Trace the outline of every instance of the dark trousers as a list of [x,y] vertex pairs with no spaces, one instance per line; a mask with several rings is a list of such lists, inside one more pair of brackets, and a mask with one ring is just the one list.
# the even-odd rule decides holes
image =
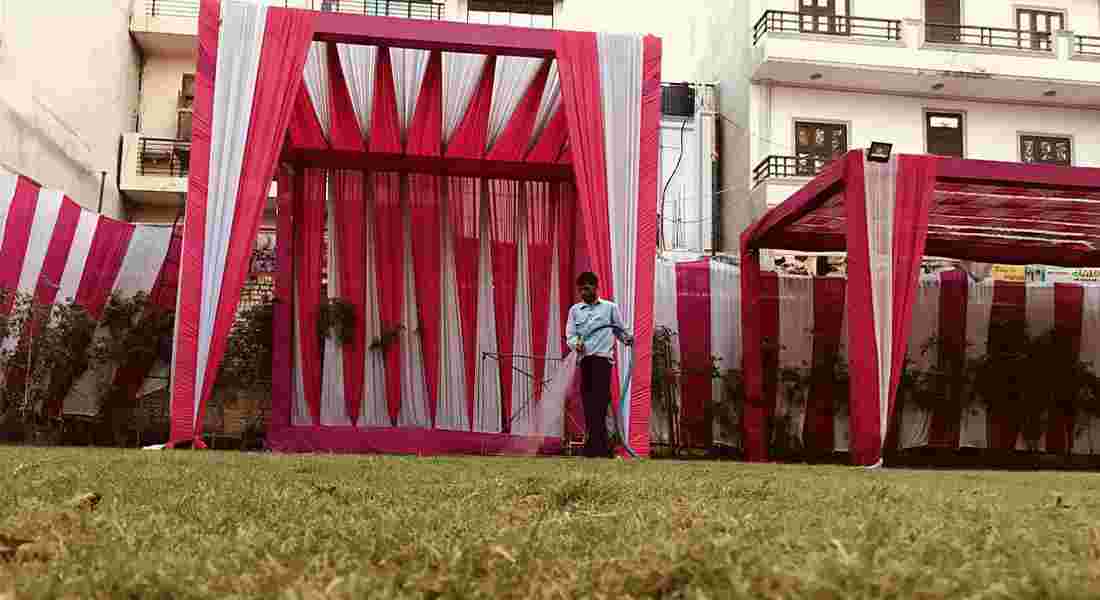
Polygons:
[[581,359],[581,389],[587,433],[587,437],[583,454],[588,457],[608,457],[611,452],[606,423],[607,415],[611,398],[610,390],[612,367],[611,361],[606,358],[597,356],[589,356]]

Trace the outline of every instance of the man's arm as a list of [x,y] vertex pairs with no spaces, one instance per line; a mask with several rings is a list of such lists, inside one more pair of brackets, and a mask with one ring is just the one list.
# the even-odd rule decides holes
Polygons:
[[628,332],[623,322],[619,308],[617,304],[613,304],[612,309],[611,320],[612,330],[615,336],[623,343],[628,346],[632,345],[634,340],[633,336]]
[[571,307],[568,313],[565,334],[568,346],[579,351],[583,351],[582,342],[577,330],[575,322],[576,307]]

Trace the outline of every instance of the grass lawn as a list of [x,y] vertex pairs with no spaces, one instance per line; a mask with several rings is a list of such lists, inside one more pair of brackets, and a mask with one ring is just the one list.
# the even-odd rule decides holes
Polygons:
[[[1100,594],[1100,510],[1100,475],[1081,473],[866,471],[839,467],[657,461],[636,462],[547,459],[290,456],[212,452],[0,447],[0,545],[10,548],[0,560],[0,599],[67,596],[124,598],[249,597],[490,597],[494,598],[641,597],[805,597],[809,598],[1084,597]],[[71,498],[91,491],[103,496],[94,510],[70,507]]]

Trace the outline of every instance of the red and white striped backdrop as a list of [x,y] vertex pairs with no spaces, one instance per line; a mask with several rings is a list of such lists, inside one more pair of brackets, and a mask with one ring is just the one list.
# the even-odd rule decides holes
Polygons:
[[[162,266],[178,264],[178,260],[166,261],[173,237],[171,226],[132,224],[109,218],[83,208],[62,192],[41,187],[30,179],[0,170],[0,288],[34,295],[39,303],[72,301],[81,305],[95,318],[99,319],[112,293],[130,296],[138,292],[150,292],[162,277]],[[65,403],[66,412],[87,413],[97,409],[94,400],[85,394],[70,394]],[[170,277],[171,292],[157,295],[166,308],[172,308],[175,300],[175,277]],[[4,341],[6,347],[15,346],[17,340],[9,338]],[[7,313],[13,308],[10,304],[0,307],[0,312]]]
[[[972,358],[986,353],[991,322],[1024,322],[1033,336],[1054,329],[1060,337],[1077,341],[1081,360],[1100,373],[1100,286],[1074,283],[1021,283],[987,280],[973,283],[965,272],[956,270],[922,277],[914,307],[908,354],[920,370],[938,361],[934,349],[924,356],[920,350],[930,338],[940,336],[946,352],[967,352]],[[847,398],[816,384],[791,398],[777,380],[779,368],[805,368],[827,353],[839,351],[840,360],[847,360],[844,306],[846,281],[841,278],[779,277],[765,273],[761,323],[765,340],[775,340],[778,350],[769,364],[769,352],[765,352],[765,396],[775,416],[788,416],[791,432],[808,446],[820,450],[848,450]],[[655,289],[655,325],[668,327],[675,333],[672,351],[684,370],[704,366],[707,355],[719,356],[721,368],[741,367],[739,267],[708,259],[666,260],[657,262]],[[931,412],[901,398],[896,439],[897,447],[1025,449],[1020,427],[1010,415],[988,412],[982,402],[968,402],[959,417]],[[1041,451],[1064,452],[1067,444],[1072,454],[1100,454],[1100,420],[1078,413],[1071,424],[1052,416],[1039,443]],[[701,445],[710,433],[703,417],[704,402],[720,393],[718,384],[708,385],[707,375],[688,374],[681,379],[679,393],[682,400],[680,444]],[[668,420],[655,405],[650,431],[654,440],[668,439]],[[739,445],[739,432],[721,432],[713,425],[714,440]],[[1071,439],[1062,439],[1059,431],[1071,431]]]

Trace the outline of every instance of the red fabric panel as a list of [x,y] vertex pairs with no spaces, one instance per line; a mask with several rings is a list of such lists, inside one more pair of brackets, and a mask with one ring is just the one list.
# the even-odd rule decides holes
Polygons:
[[416,297],[420,326],[419,331],[424,361],[424,376],[426,380],[428,393],[428,412],[434,426],[439,394],[439,377],[441,366],[441,343],[442,267],[442,246],[440,192],[440,177],[427,174],[408,174],[409,198],[412,220],[418,233],[412,247],[416,288]]
[[197,377],[197,357],[198,329],[203,295],[202,282],[208,189],[214,82],[220,17],[220,2],[216,0],[201,0],[198,24],[198,39],[191,155],[188,182],[188,208],[185,212],[184,225],[184,239],[181,257],[173,356],[170,443],[175,444],[192,438],[195,427],[195,389]]
[[695,448],[709,448],[711,439],[711,424],[708,418],[708,405],[712,396],[711,363],[711,327],[710,310],[711,300],[709,259],[677,263],[675,268],[677,285],[676,307],[679,324],[680,367],[681,371],[679,437],[682,445]]
[[[1067,344],[1069,355],[1076,359],[1080,353],[1083,313],[1084,288],[1076,284],[1055,284],[1055,334],[1060,343]],[[1053,410],[1050,416],[1046,439],[1046,451],[1052,453],[1067,453],[1072,447],[1075,413],[1070,398],[1058,398],[1059,402],[1062,406]]]
[[850,396],[850,449],[852,463],[859,465],[875,464],[881,456],[882,441],[880,428],[878,363],[873,308],[864,178],[864,159],[862,153],[848,153],[845,159],[845,171],[846,187],[844,199],[847,216],[848,266],[847,316],[848,321]]
[[[304,65],[313,34],[313,19],[310,11],[272,10],[268,13],[257,77],[259,84],[254,95],[245,151],[242,162],[233,222],[220,289],[203,389],[196,422],[196,438],[201,431],[206,400],[210,398],[235,314],[244,280],[248,274],[250,260],[264,207],[286,134],[294,103],[294,90],[300,88]],[[323,207],[323,192],[320,201]]]
[[178,294],[179,284],[179,268],[183,237],[182,227],[177,225],[174,228],[165,259],[161,267],[161,271],[150,295],[150,303],[164,310],[174,311],[176,298]]
[[928,228],[928,214],[933,202],[938,158],[933,156],[906,156],[897,157],[893,243],[893,286],[891,372],[887,416],[891,423],[895,422],[896,397],[911,330],[912,310],[919,284],[920,266],[924,251]]
[[518,265],[518,183],[514,181],[486,180],[489,191],[490,227],[492,246],[493,290],[498,348],[500,355],[499,365],[502,414],[502,432],[509,433],[512,414],[512,389],[513,361],[511,356],[514,346],[515,313]]
[[531,162],[552,163],[557,162],[562,154],[568,138],[568,126],[565,110],[560,108],[550,119],[526,157],[526,161]]
[[827,357],[838,361],[841,341],[845,301],[846,280],[838,277],[814,278],[813,303],[814,316],[813,335],[813,366],[810,395],[808,401],[805,434],[807,448],[822,453],[831,453],[834,448],[834,408],[837,401],[842,400],[831,370],[822,367],[834,367],[833,362],[825,362]]
[[55,302],[58,289],[75,235],[81,213],[81,207],[68,197],[64,197],[42,267],[34,294],[36,302],[42,304],[51,304]]
[[[528,245],[527,249],[528,297],[530,309],[532,356],[545,356],[547,347],[550,310],[550,300],[553,290],[547,290],[547,285],[552,279],[554,240],[557,229],[557,217],[559,197],[558,185],[550,183],[524,182],[524,189],[527,195],[528,217]],[[534,382],[543,382],[546,371],[546,360],[534,360],[533,365]],[[537,406],[542,396],[543,386],[535,385],[534,401]]]
[[112,291],[130,242],[135,226],[100,216],[74,301],[81,306],[95,319],[100,319]]
[[296,96],[292,115],[288,127],[288,134],[290,145],[295,148],[310,149],[327,149],[328,145],[304,81],[299,86]]
[[358,423],[363,398],[367,311],[366,300],[366,285],[364,267],[367,260],[364,233],[367,226],[364,193],[364,175],[361,171],[331,171],[336,216],[334,220],[338,235],[339,271],[341,297],[354,305],[356,316],[354,336],[342,344],[344,388],[344,394],[348,415],[352,424]]
[[745,399],[741,422],[744,458],[751,463],[767,460],[768,446],[765,433],[766,411],[763,388],[763,346],[764,334],[761,320],[763,288],[762,275],[760,271],[759,252],[747,247],[747,238],[742,237],[740,282],[742,303],[742,368],[745,390]]
[[659,165],[660,105],[660,69],[662,52],[661,39],[648,35],[643,41],[642,100],[640,123],[639,178],[639,194],[637,208],[637,227],[634,320],[633,326],[635,338],[630,405],[629,445],[640,456],[649,456],[651,402],[654,283]]
[[561,31],[559,36],[558,60],[564,111],[566,111],[571,151],[576,154],[574,166],[580,211],[584,223],[588,250],[605,296],[615,298],[611,265],[610,234],[607,177],[607,161],[597,38],[594,33]]
[[295,239],[294,246],[296,261],[294,272],[298,306],[297,312],[301,370],[305,400],[315,423],[320,423],[322,372],[322,360],[320,340],[315,332],[323,290],[321,284],[324,254],[325,202],[325,171],[318,169],[306,169],[300,180],[301,187],[295,195]]
[[447,142],[445,156],[455,158],[481,158],[485,147],[495,74],[496,56],[489,55],[485,61],[480,81],[460,124]]
[[372,109],[369,148],[371,152],[398,153],[402,152],[401,131],[397,110],[395,86],[389,47],[379,46],[377,52],[377,67]]
[[326,46],[328,70],[331,85],[330,96],[331,130],[330,135],[332,148],[341,150],[364,151],[363,137],[343,71],[336,44],[329,42]]
[[442,148],[442,124],[443,120],[442,97],[442,79],[441,52],[433,51],[430,56],[408,133],[406,152],[410,155],[423,156],[439,156]]
[[558,159],[557,162],[561,164],[571,164],[573,161],[573,153],[571,147],[567,144],[563,148],[561,154]]
[[280,169],[277,183],[276,254],[277,266],[275,276],[273,327],[272,388],[270,433],[290,426],[294,393],[294,349],[293,321],[294,257],[294,222],[293,213],[297,203],[292,198],[301,190],[297,180],[300,175],[294,176],[286,169]]
[[473,428],[474,416],[477,363],[479,265],[480,247],[479,180],[472,178],[453,178],[448,178],[448,207],[454,250],[456,284],[464,354],[467,414],[469,426]]
[[[29,240],[34,217],[36,211],[40,187],[25,177],[18,177],[13,198],[10,205],[4,232],[3,242],[0,246],[0,290],[5,290],[14,294],[17,290]],[[0,308],[0,313],[7,314],[12,310],[14,295],[6,300]]]
[[487,155],[488,160],[520,161],[530,144],[531,135],[536,122],[541,101],[549,72],[551,61],[546,60],[530,84],[502,132]]
[[[384,332],[391,332],[408,325],[403,322],[405,263],[404,250],[405,246],[401,202],[401,175],[394,173],[371,173],[370,178],[374,196],[375,260],[376,283],[379,295],[379,307],[380,321]],[[385,380],[386,399],[391,421],[395,426],[400,412],[402,398],[401,387],[402,376],[401,357],[403,334],[385,348]]]
[[[967,339],[966,339],[969,275],[961,269],[940,273],[941,289],[938,328],[940,343],[937,354],[940,371],[960,378],[965,367]],[[946,410],[942,409],[932,412],[929,436],[929,447],[958,449],[960,442],[961,413],[959,409]],[[965,386],[946,385],[938,391],[953,400],[950,404],[962,406],[966,392]]]
[[[1026,286],[1021,282],[996,281],[994,287],[993,304],[991,308],[988,346],[989,350],[1013,343],[1021,328],[1026,327]],[[1010,398],[996,398],[993,402],[988,413],[989,449],[1006,450],[1014,449],[1021,424],[1015,419],[1011,410],[1006,410],[1005,403],[1014,401]],[[1026,401],[1026,398],[1018,398],[1017,401]]]

